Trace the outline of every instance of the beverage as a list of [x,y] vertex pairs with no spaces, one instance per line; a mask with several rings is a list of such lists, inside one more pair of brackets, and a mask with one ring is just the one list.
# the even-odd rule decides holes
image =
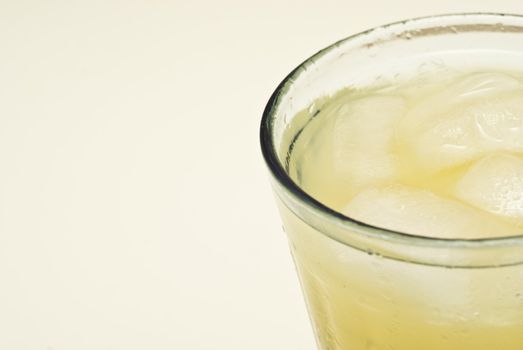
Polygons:
[[520,43],[523,23],[519,17],[488,15],[454,15],[404,22],[372,31],[337,44],[315,56],[287,78],[269,103],[262,126],[262,148],[274,178],[273,184],[320,350],[522,350],[523,343],[523,63]]
[[[355,91],[348,89],[316,102],[301,113],[315,116],[295,139],[289,157],[289,174],[298,184],[321,202],[350,217],[370,224],[407,233],[442,238],[487,238],[522,234],[523,217],[523,81],[517,78],[523,75],[483,71],[433,76],[426,84],[412,80],[404,83]],[[309,229],[287,217],[290,235],[297,229],[301,236],[293,241],[296,251],[308,251],[305,260],[298,255],[296,260],[322,349],[454,349],[458,350],[499,349],[520,349],[523,345],[523,290],[521,266],[475,271],[411,265],[383,260],[371,262],[374,257],[359,253],[348,254],[331,241],[329,249],[311,232],[307,240],[303,239]],[[340,256],[351,264],[349,269],[339,269]],[[500,285],[489,287],[492,281],[500,281]],[[508,134],[499,141],[494,136]],[[510,308],[514,301],[520,308]],[[318,259],[310,258],[317,253]]]
[[286,136],[287,144],[293,142],[289,154],[288,172],[292,179],[312,196],[331,208],[352,218],[377,226],[413,234],[444,238],[485,238],[517,235],[522,233],[523,215],[523,72],[497,72],[486,69],[474,72],[440,72],[421,81],[416,79],[357,90],[345,89],[328,98],[321,98],[300,113],[295,120],[309,119],[296,139],[292,124]]

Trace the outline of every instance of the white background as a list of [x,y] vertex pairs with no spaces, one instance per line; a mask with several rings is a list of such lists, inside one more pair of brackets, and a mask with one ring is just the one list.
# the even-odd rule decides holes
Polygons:
[[463,11],[523,12],[522,0],[358,1],[187,1],[183,0],[115,1],[0,1],[0,350],[48,350],[281,349],[314,350],[314,341],[258,145],[258,127],[264,105],[281,79],[300,62],[325,46],[348,35],[381,24],[414,16]]

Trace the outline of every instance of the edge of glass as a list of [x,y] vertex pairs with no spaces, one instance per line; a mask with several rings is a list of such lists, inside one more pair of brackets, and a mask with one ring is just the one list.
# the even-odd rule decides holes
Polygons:
[[305,192],[290,178],[278,158],[277,151],[274,146],[274,137],[272,130],[275,112],[282,99],[289,90],[289,85],[301,75],[309,64],[313,63],[341,45],[380,30],[398,27],[408,24],[421,22],[434,19],[451,19],[480,17],[489,18],[515,18],[519,20],[523,20],[523,15],[486,12],[474,12],[470,13],[456,13],[419,17],[406,20],[398,21],[374,28],[349,36],[334,43],[319,51],[304,61],[288,74],[275,90],[267,103],[263,112],[260,129],[260,140],[262,153],[271,174],[276,180],[291,196],[314,211],[328,218],[338,225],[349,230],[356,229],[359,233],[363,230],[367,234],[378,239],[427,246],[453,248],[467,248],[504,247],[514,245],[523,245],[523,235],[503,237],[472,239],[457,239],[428,237],[391,230],[365,223],[344,215],[328,207]]

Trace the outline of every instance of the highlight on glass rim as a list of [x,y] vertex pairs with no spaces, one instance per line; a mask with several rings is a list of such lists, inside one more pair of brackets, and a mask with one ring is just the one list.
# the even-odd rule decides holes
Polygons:
[[340,41],[323,50],[303,63],[282,82],[268,102],[261,125],[262,150],[269,169],[277,203],[298,273],[319,349],[328,350],[522,350],[523,344],[523,17],[503,14],[455,14],[414,19],[379,27]]

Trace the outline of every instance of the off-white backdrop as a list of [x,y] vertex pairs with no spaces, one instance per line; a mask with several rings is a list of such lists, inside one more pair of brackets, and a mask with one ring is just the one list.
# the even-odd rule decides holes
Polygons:
[[258,146],[258,126],[264,104],[277,84],[293,67],[319,49],[347,35],[380,24],[414,16],[461,11],[523,12],[522,0],[358,1],[192,1],[172,0],[112,1],[72,1],[2,0],[0,10],[0,350],[177,350],[186,349],[313,350],[314,342]]

